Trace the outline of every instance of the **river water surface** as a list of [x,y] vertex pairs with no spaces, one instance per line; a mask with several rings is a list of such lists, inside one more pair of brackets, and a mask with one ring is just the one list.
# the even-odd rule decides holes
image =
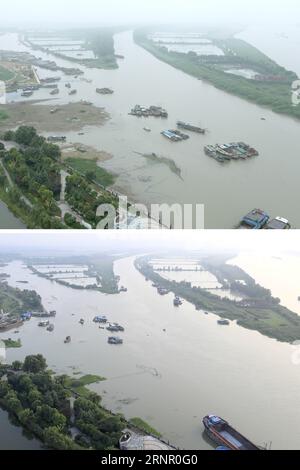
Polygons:
[[[299,367],[293,365],[292,355],[295,351],[294,346],[281,343],[237,326],[233,323],[228,327],[218,326],[216,315],[205,315],[186,302],[179,308],[173,307],[173,295],[159,296],[156,291],[133,266],[134,258],[125,258],[115,262],[115,273],[120,276],[120,283],[128,287],[128,292],[117,295],[105,295],[98,292],[74,290],[35,276],[20,262],[14,262],[2,270],[12,275],[9,281],[10,285],[21,287],[16,281],[27,280],[26,288],[35,289],[42,297],[45,308],[57,310],[54,333],[50,333],[37,326],[38,320],[34,319],[24,325],[16,335],[12,332],[0,335],[1,340],[9,336],[22,338],[23,348],[8,350],[7,362],[23,358],[28,354],[43,353],[47,359],[49,367],[57,372],[71,374],[75,372],[98,374],[107,377],[106,381],[91,387],[103,396],[103,402],[110,410],[123,412],[126,417],[140,416],[163,433],[164,437],[177,446],[188,449],[205,449],[211,447],[203,436],[202,417],[208,413],[216,413],[226,418],[251,440],[261,445],[271,441],[274,449],[299,449],[300,427],[299,389],[300,385]],[[118,322],[125,327],[124,346],[114,347],[107,344],[107,332],[98,328],[91,320],[97,314],[106,314],[110,321]],[[65,345],[64,340],[68,334],[73,338],[71,344]],[[0,432],[6,431],[7,423],[0,421]],[[78,323],[81,317],[87,319],[84,327]],[[273,278],[269,279],[267,287],[273,287]],[[299,266],[293,274],[299,278]],[[290,296],[299,295],[294,290]],[[287,274],[283,268],[283,277]]]

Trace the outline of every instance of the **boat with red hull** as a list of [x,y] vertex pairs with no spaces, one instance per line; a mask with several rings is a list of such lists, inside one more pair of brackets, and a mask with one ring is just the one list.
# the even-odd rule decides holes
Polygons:
[[203,418],[203,422],[206,432],[210,439],[219,445],[224,446],[231,450],[260,450],[259,447],[254,444],[236,430],[230,426],[228,422],[217,416],[213,415],[208,415]]

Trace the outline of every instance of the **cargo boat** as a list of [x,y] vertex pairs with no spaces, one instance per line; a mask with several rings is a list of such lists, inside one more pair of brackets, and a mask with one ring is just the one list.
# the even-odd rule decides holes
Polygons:
[[275,218],[269,221],[264,228],[265,229],[275,229],[280,230],[287,229],[291,229],[291,225],[287,219],[280,217],[275,217]]
[[112,89],[108,88],[96,88],[96,92],[99,94],[108,95],[108,94],[112,94],[115,92]]
[[22,92],[21,95],[22,97],[26,97],[27,98],[32,96],[33,95],[33,91],[31,90],[26,90]]
[[212,415],[208,415],[203,418],[203,422],[206,432],[210,439],[214,441],[218,445],[225,446],[231,450],[260,450],[259,447],[254,444],[241,434],[229,425],[230,424],[218,416]]
[[173,305],[177,307],[182,305],[182,303],[181,299],[177,296],[176,296],[173,301]]
[[114,345],[119,345],[123,344],[123,340],[121,338],[117,337],[109,337],[108,339],[108,343]]
[[217,323],[222,326],[226,326],[230,325],[230,324],[229,320],[223,319],[219,319]]
[[204,147],[204,150],[207,156],[214,158],[215,160],[221,162],[219,163],[224,163],[225,161],[224,157],[218,154],[216,151],[215,147],[211,145],[208,145]]
[[253,210],[243,217],[240,224],[239,228],[242,229],[261,229],[269,222],[270,218],[268,214],[260,209],[253,209]]
[[165,130],[161,132],[162,135],[172,141],[177,142],[178,142],[189,139],[189,136],[186,134],[179,132],[181,131],[175,130]]
[[50,95],[55,95],[59,94],[59,89],[58,88],[54,88],[50,93]]
[[96,323],[107,323],[107,317],[105,316],[96,316],[95,318],[94,316],[93,322]]
[[181,121],[177,121],[177,126],[180,128],[190,131],[195,132],[201,134],[205,134],[206,130],[199,127],[188,124]]

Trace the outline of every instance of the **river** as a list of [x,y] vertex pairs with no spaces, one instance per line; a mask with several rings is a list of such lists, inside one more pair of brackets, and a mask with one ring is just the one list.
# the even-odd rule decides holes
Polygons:
[[[241,328],[234,323],[227,327],[217,326],[217,316],[205,315],[186,302],[179,309],[173,306],[173,295],[159,296],[156,291],[133,266],[133,258],[125,258],[115,262],[115,273],[121,277],[120,283],[128,287],[128,292],[117,295],[105,295],[98,292],[73,290],[34,275],[18,261],[2,269],[11,275],[9,284],[21,287],[16,281],[27,280],[26,288],[35,289],[42,297],[45,307],[57,310],[54,333],[50,333],[37,327],[38,319],[33,319],[24,325],[18,334],[10,333],[11,337],[20,337],[24,346],[20,349],[9,349],[7,360],[23,359],[26,354],[44,353],[50,368],[60,373],[80,372],[97,374],[107,377],[106,381],[91,387],[103,396],[103,404],[113,411],[122,412],[128,417],[140,416],[163,433],[164,437],[180,448],[191,449],[207,449],[211,447],[203,435],[202,417],[208,413],[216,413],[226,418],[245,435],[259,445],[272,441],[272,449],[299,449],[299,423],[300,419],[299,400],[300,377],[299,368],[291,363],[294,346],[277,342],[258,333]],[[115,347],[107,345],[107,332],[98,328],[92,321],[95,314],[107,314],[110,321],[118,322],[125,327],[123,346]],[[72,344],[64,345],[64,339],[68,335],[72,335]],[[0,433],[5,432],[7,424],[0,420]],[[81,317],[87,320],[83,327],[78,323]],[[273,277],[269,277],[268,287],[272,287]],[[8,337],[7,333],[0,335],[1,339]]]
[[8,208],[4,203],[0,201],[0,229],[19,229],[26,228],[24,224],[11,213]]
[[0,450],[37,450],[41,449],[42,445],[39,441],[33,438],[28,437],[22,430],[22,429],[11,422],[8,416],[8,413],[0,409],[0,433],[1,435]]
[[[98,106],[104,106],[111,116],[111,120],[104,126],[97,128],[86,128],[84,137],[72,132],[67,134],[68,140],[88,144],[112,154],[113,158],[103,164],[108,169],[118,174],[116,189],[128,195],[131,199],[148,205],[152,203],[189,203],[205,205],[205,228],[233,228],[242,216],[254,207],[263,208],[274,217],[279,215],[288,218],[294,227],[300,227],[300,214],[298,210],[300,161],[298,157],[299,149],[299,122],[218,90],[209,84],[196,79],[158,60],[134,43],[131,31],[115,34],[115,52],[124,55],[125,59],[119,61],[119,70],[102,70],[80,67],[92,83],[72,79],[72,85],[79,93],[71,100],[63,83],[71,79],[61,74],[63,80],[59,97],[54,101],[59,104],[82,99],[91,101]],[[221,165],[204,154],[203,145],[242,140],[259,149],[260,156],[248,161],[239,161]],[[164,128],[175,128],[177,118],[208,128],[206,136],[192,134],[190,140],[179,143],[169,142],[159,134]],[[169,111],[168,120],[138,118],[127,114],[136,103],[147,105],[153,104],[162,106]],[[181,179],[164,164],[150,162],[134,152],[147,153],[156,153],[172,159],[181,170]],[[15,34],[0,36],[0,49],[31,50],[19,44]],[[50,54],[34,51],[37,56],[55,60],[59,65],[72,67],[75,63],[56,58]],[[94,88],[109,86],[115,91],[114,95],[105,96],[97,95]],[[41,90],[34,94],[33,99],[49,97],[49,91]],[[42,77],[53,73],[39,70]],[[152,132],[146,133],[143,126],[151,127]],[[8,99],[19,100],[19,96],[15,94]],[[286,40],[278,37],[273,46],[274,50],[279,40]],[[293,69],[297,70],[297,54]]]

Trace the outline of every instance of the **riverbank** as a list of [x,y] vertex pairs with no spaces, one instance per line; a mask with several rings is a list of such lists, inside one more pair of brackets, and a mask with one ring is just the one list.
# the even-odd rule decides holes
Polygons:
[[[147,32],[140,30],[135,30],[134,37],[135,43],[151,53],[158,59],[192,76],[210,83],[219,89],[264,107],[268,108],[277,113],[287,115],[296,119],[300,119],[300,107],[292,106],[291,95],[291,85],[298,78],[296,73],[285,70],[254,47],[242,40],[233,38],[212,41],[223,50],[225,57],[207,56],[199,56],[193,53],[189,54],[171,51],[164,47],[159,47],[152,41],[148,39]],[[254,69],[260,79],[249,79],[226,72],[226,68],[241,68],[245,67]]]
[[[179,283],[174,281],[167,280],[158,274],[149,263],[150,257],[146,257],[135,260],[135,266],[145,277],[161,287],[193,304],[197,310],[207,311],[227,320],[236,321],[238,325],[248,329],[257,331],[264,335],[282,342],[292,343],[300,338],[300,317],[295,313],[280,304],[280,299],[273,298],[268,290],[255,283],[255,281],[241,269],[234,266],[230,266],[221,262],[206,260],[203,263],[207,270],[213,273],[225,289],[231,288],[234,293],[243,294],[243,300],[239,301],[230,300],[229,298],[221,298],[199,287],[192,287],[190,283],[184,282]],[[240,278],[243,282],[239,282],[235,280]]]

